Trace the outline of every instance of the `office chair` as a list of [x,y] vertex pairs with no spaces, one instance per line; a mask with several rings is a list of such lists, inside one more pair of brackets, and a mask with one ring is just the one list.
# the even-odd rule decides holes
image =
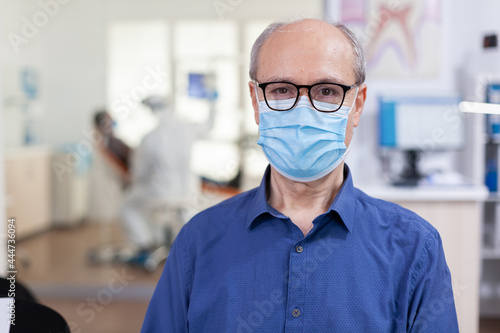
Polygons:
[[[15,286],[15,325],[7,325],[10,328],[9,333],[30,333],[34,332],[41,333],[70,333],[70,330],[64,318],[59,313],[52,309],[36,302],[36,299],[31,291],[20,283],[16,281]],[[4,278],[0,278],[0,298],[9,298],[10,286],[10,281]],[[4,322],[10,319],[6,316],[0,316],[0,321]]]
[[[34,302],[38,302],[33,293],[27,288],[22,284],[17,281],[15,283],[15,291],[16,299],[21,299],[30,301]],[[5,278],[0,278],[0,297],[5,298],[5,297],[9,297],[9,293],[10,287],[11,282]]]

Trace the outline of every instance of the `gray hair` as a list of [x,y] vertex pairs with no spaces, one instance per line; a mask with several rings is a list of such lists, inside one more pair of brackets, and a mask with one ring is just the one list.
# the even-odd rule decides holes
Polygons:
[[[366,69],[365,54],[360,42],[352,31],[343,24],[338,22],[332,22],[324,21],[339,29],[352,45],[355,57],[354,69],[356,81],[355,84],[360,84],[365,81]],[[258,58],[263,45],[268,38],[277,30],[285,25],[297,23],[306,19],[301,19],[289,22],[281,21],[270,24],[260,35],[256,40],[252,48],[251,52],[250,69],[249,73],[252,80],[256,80],[256,76],[258,68]]]

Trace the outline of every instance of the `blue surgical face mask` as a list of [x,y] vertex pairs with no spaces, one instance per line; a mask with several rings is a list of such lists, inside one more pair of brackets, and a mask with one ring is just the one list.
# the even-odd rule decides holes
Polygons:
[[[286,111],[275,111],[270,109],[264,100],[259,102],[259,128],[260,136],[257,143],[261,146],[270,164],[281,174],[287,178],[295,181],[308,182],[322,178],[334,170],[345,158],[349,149],[344,144],[349,113],[354,104],[350,107],[342,106],[338,111],[330,113],[319,112],[312,106],[307,97],[302,96],[293,109]],[[315,101],[316,106],[328,106],[329,104]],[[283,103],[283,101],[274,101],[274,103]],[[355,102],[358,90],[356,90]]]

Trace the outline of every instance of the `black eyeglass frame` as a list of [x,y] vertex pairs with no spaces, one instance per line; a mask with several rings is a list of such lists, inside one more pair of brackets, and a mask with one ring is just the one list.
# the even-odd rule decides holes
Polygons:
[[[296,105],[300,96],[300,88],[307,88],[308,92],[308,95],[312,105],[317,111],[327,113],[332,113],[338,111],[342,106],[344,102],[347,91],[359,85],[356,83],[350,86],[345,85],[337,83],[326,82],[322,82],[311,85],[299,85],[286,81],[277,81],[261,83],[254,81],[257,86],[262,89],[265,101],[268,107],[272,110],[280,112],[283,111],[288,111],[294,108]],[[337,109],[330,111],[319,110],[314,104],[313,98],[311,96],[311,89],[315,86],[322,84],[329,84],[338,86],[343,89],[343,96],[342,101]],[[265,89],[268,85],[277,83],[284,83],[294,85],[297,89],[297,93],[296,100],[290,108],[283,110],[278,110],[270,106],[267,100]]]

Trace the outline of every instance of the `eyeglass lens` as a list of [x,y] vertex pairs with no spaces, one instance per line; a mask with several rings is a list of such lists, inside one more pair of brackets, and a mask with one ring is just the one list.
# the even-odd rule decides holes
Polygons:
[[[339,110],[344,98],[344,90],[339,85],[324,83],[312,86],[310,92],[311,101],[316,109],[329,112]],[[267,85],[264,92],[269,105],[272,109],[284,111],[292,108],[297,98],[299,91],[295,85],[288,83],[272,83]]]

